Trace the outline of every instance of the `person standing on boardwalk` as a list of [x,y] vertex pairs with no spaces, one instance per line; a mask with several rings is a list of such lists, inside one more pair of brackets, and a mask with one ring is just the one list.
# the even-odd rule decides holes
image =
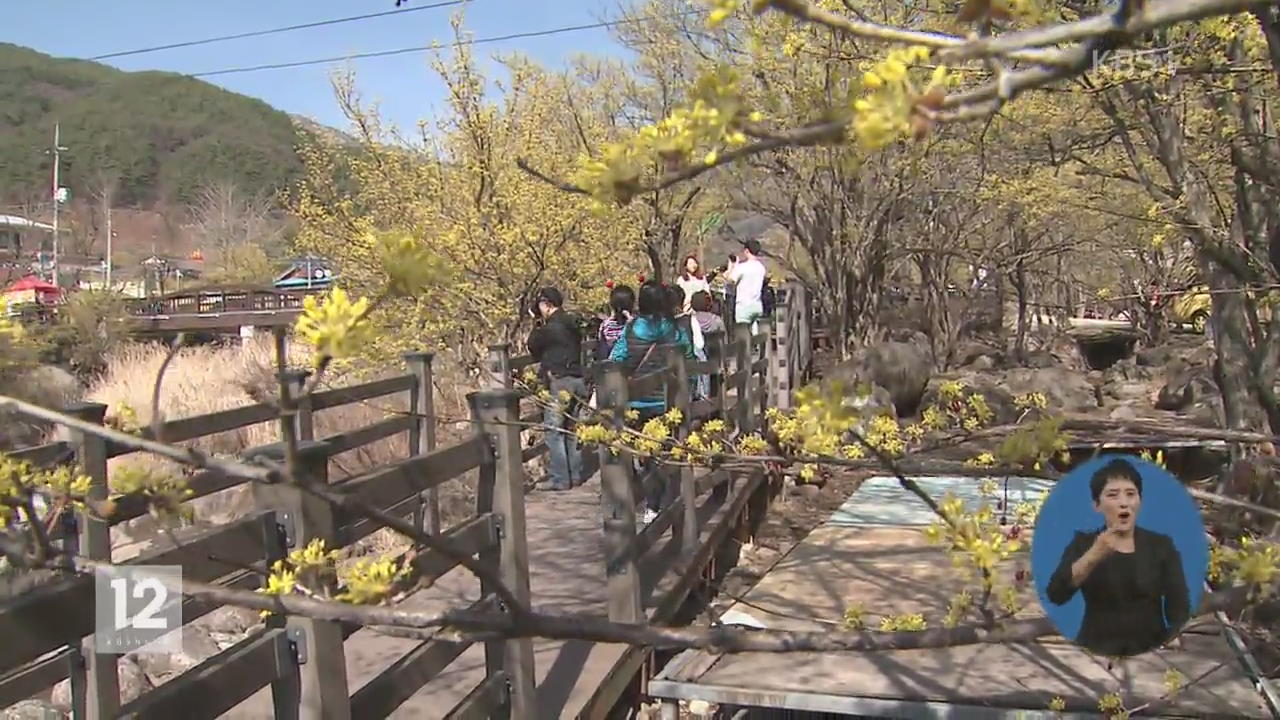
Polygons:
[[695,255],[690,255],[685,258],[681,274],[677,277],[676,284],[684,293],[683,311],[688,313],[691,309],[691,299],[695,293],[705,291],[709,292],[710,287],[708,278],[704,277],[698,260]]
[[607,360],[617,339],[621,336],[627,324],[632,318],[636,301],[634,289],[627,285],[623,285],[612,288],[609,301],[609,306],[612,314],[601,323],[597,337],[596,358],[599,361]]
[[544,489],[556,491],[569,489],[583,482],[580,451],[570,423],[589,393],[583,377],[581,332],[575,318],[563,309],[564,300],[560,291],[552,286],[539,290],[530,311],[537,323],[527,342],[528,351],[539,364],[539,378],[550,391],[551,397],[544,413],[549,460],[548,476]]
[[[678,347],[689,360],[694,357],[692,339],[689,334],[680,329],[671,312],[671,293],[657,282],[648,281],[641,286],[638,294],[637,313],[614,345],[609,360],[621,365],[629,377],[637,378],[667,370],[667,348]],[[644,494],[646,507],[641,521],[647,524],[652,521],[660,510],[667,493],[667,479],[660,465],[651,458],[646,458],[642,463],[638,481],[641,487],[648,487]],[[629,408],[637,413],[631,423],[633,427],[642,428],[646,422],[662,415],[667,411],[665,389],[661,384],[657,389],[630,399]]]
[[743,242],[744,250],[736,261],[731,263],[726,273],[726,279],[734,284],[734,317],[737,324],[751,324],[753,335],[758,331],[757,320],[764,315],[763,297],[766,268],[759,258],[761,251],[760,242],[754,238]]
[[[706,361],[708,357],[705,346],[705,337],[712,333],[719,333],[723,335],[726,331],[725,325],[721,316],[713,311],[713,301],[709,292],[704,291],[696,293],[691,299],[694,320],[699,329],[703,342],[701,347],[695,347],[695,357],[700,361]],[[695,399],[707,399],[710,395],[710,375],[701,374],[696,376],[695,383]]]

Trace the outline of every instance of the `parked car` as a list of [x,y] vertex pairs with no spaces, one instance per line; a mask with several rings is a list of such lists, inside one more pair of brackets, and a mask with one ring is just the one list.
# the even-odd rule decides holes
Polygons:
[[[1203,333],[1207,325],[1211,309],[1211,295],[1207,286],[1201,285],[1192,288],[1185,292],[1176,299],[1171,306],[1171,319],[1175,322],[1191,326],[1198,333]],[[1269,304],[1264,303],[1259,305],[1259,316],[1264,321],[1269,321],[1271,316],[1272,308]],[[1256,301],[1257,297],[1255,293],[1249,291],[1249,296]]]

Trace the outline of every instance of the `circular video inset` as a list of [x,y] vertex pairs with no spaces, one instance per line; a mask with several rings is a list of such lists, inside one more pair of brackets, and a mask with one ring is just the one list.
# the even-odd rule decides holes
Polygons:
[[1156,649],[1177,635],[1201,600],[1209,558],[1209,543],[1199,509],[1179,480],[1159,466],[1135,456],[1108,454],[1079,465],[1055,485],[1040,510],[1032,539],[1031,570],[1043,609],[1061,634],[1092,653],[1112,657],[1129,657]]

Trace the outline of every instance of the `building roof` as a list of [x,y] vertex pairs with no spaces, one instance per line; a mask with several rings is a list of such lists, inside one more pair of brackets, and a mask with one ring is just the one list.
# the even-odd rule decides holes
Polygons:
[[52,232],[54,226],[17,216],[0,214],[0,227],[6,227],[20,229],[25,229],[40,230]]

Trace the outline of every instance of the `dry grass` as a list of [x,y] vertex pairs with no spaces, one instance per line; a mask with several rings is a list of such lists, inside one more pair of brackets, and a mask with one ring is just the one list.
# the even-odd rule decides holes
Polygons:
[[[184,347],[174,358],[166,372],[161,389],[160,411],[168,421],[251,405],[275,396],[274,351],[269,337],[241,345]],[[143,427],[151,422],[151,398],[157,373],[169,350],[160,344],[131,344],[120,347],[109,356],[105,372],[89,390],[87,399],[107,404],[109,420],[131,412]],[[437,441],[441,447],[457,442],[473,431],[466,422],[465,391],[470,383],[467,375],[437,361],[436,385]],[[317,412],[314,417],[316,439],[354,430],[408,410],[407,392]],[[406,434],[399,434],[333,457],[329,469],[331,481],[353,476],[407,457],[408,447]],[[277,422],[267,422],[182,443],[213,455],[232,455],[280,440]],[[253,511],[247,487],[238,487],[193,501],[200,522],[222,524]],[[474,513],[474,472],[442,486],[442,518],[447,526]],[[136,453],[111,459],[108,472],[113,475],[123,467],[137,466],[177,473],[182,469],[152,456]],[[402,549],[404,543],[383,530],[361,542],[357,553]],[[148,520],[139,520],[120,530],[119,543],[138,542],[154,537],[155,528]],[[289,359],[292,366],[305,366],[310,360],[303,349],[295,349]],[[329,377],[328,387],[353,384],[367,378]],[[403,368],[390,368],[388,373],[403,372]]]

